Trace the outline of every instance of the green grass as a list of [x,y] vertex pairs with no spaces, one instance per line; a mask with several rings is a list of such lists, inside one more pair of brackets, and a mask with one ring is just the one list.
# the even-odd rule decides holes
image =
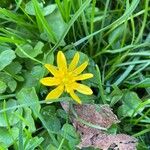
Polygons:
[[[108,0],[62,0],[38,0],[17,0],[13,1],[7,0],[0,4],[0,131],[6,129],[2,136],[0,132],[0,149],[5,150],[9,149],[20,150],[31,150],[35,149],[44,150],[73,150],[80,140],[68,118],[69,116],[64,111],[60,105],[60,101],[70,101],[71,98],[65,95],[49,105],[44,100],[46,95],[50,89],[43,86],[39,83],[40,79],[48,74],[43,65],[46,63],[55,64],[57,51],[62,50],[69,59],[74,51],[80,51],[81,57],[80,64],[84,61],[85,57],[89,59],[88,71],[94,74],[94,78],[84,82],[93,88],[94,94],[91,96],[81,96],[81,100],[85,103],[106,104],[110,105],[114,112],[118,117],[120,121],[116,128],[117,133],[124,133],[136,137],[139,143],[137,147],[138,150],[146,150],[150,149],[150,27],[149,29],[150,21],[150,4],[149,0],[125,0],[112,1]],[[64,126],[70,124],[67,130]],[[68,133],[70,129],[74,133]]]

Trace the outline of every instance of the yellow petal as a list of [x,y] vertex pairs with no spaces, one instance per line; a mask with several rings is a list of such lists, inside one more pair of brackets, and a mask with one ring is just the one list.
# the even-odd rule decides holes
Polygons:
[[60,80],[57,79],[53,77],[44,77],[46,78],[42,78],[40,81],[43,85],[48,86],[52,86],[60,84]]
[[87,67],[88,63],[88,61],[86,61],[78,67],[72,72],[76,75],[77,75],[81,73],[82,71],[83,73],[83,70]]
[[85,80],[93,77],[93,74],[89,73],[84,73],[86,74],[82,74],[76,77],[75,76],[75,80]]
[[73,71],[76,67],[78,63],[79,59],[79,54],[80,53],[76,52],[69,66],[69,71]]
[[73,89],[78,91],[79,92],[83,94],[90,95],[94,92],[87,86],[79,83],[74,83],[72,86]]
[[44,65],[49,71],[49,72],[55,76],[59,75],[58,74],[58,71],[56,67],[50,64],[46,64]]
[[71,93],[69,93],[72,98],[78,103],[81,104],[82,103],[79,97],[75,94],[73,90],[71,91],[69,92]]
[[53,90],[47,95],[46,100],[55,99],[59,98],[63,92],[64,88],[64,86],[63,85],[59,85],[58,87]]
[[62,51],[59,51],[57,55],[57,65],[59,69],[60,70],[67,71],[67,64],[65,56]]

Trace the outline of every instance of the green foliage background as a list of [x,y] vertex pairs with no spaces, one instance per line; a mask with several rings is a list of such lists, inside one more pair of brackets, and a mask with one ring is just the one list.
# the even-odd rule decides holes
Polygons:
[[45,104],[44,98],[50,89],[43,86],[38,81],[48,73],[42,65],[46,63],[55,64],[55,58],[57,51],[61,49],[66,55],[68,62],[71,60],[75,51],[80,51],[80,64],[86,59],[89,59],[89,65],[86,71],[94,74],[94,78],[83,82],[91,86],[94,92],[93,96],[87,96],[79,95],[84,103],[109,104],[117,115],[121,122],[116,126],[114,126],[114,133],[125,133],[138,138],[139,142],[137,149],[142,150],[148,150],[150,147],[150,33],[150,20],[150,5],[149,0],[105,0],[107,1],[99,0],[43,0],[39,1],[35,0],[6,0],[0,2],[0,150],[12,149],[19,150],[32,150],[36,149],[43,150],[73,150],[80,140],[80,137],[68,120],[68,116],[61,107],[59,101],[70,101],[70,97],[66,95],[56,100],[50,105]]

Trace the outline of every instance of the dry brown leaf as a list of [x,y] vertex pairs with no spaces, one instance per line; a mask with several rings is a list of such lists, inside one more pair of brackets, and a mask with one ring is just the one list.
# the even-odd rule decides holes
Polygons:
[[[116,115],[112,112],[111,108],[107,105],[85,104],[86,105],[74,105],[73,107],[78,117],[76,119],[71,113],[71,120],[74,126],[79,133],[81,137],[81,142],[78,146],[79,148],[86,147],[90,147],[99,148],[103,150],[108,150],[106,149],[111,148],[115,150],[136,150],[136,148],[137,140],[134,138],[130,136],[123,134],[112,135],[107,134],[104,130],[99,130],[101,129],[91,127],[82,123],[78,118],[80,118],[80,120],[83,120],[93,125],[96,125],[96,127],[108,128],[113,124],[119,123],[119,121]],[[69,105],[66,103],[62,103],[62,107],[68,112],[69,112]]]
[[79,118],[80,118],[86,121],[95,125],[98,125],[105,128],[109,128],[112,124],[115,124],[119,122],[119,120],[118,120],[116,115],[114,114],[109,106],[110,105],[96,105],[87,104],[83,105],[75,105],[74,108]]
[[[87,142],[85,136],[83,140],[83,137],[82,140],[80,144],[79,145],[80,148],[84,147],[89,147],[90,146],[95,148],[99,148],[103,150],[108,150],[110,148],[114,150],[136,150],[137,140],[134,138],[130,136],[124,134],[110,135],[100,132],[102,133],[97,134],[90,138],[90,141],[88,138],[88,143]],[[89,145],[88,146],[86,145],[88,144]],[[86,136],[88,137],[88,135]]]

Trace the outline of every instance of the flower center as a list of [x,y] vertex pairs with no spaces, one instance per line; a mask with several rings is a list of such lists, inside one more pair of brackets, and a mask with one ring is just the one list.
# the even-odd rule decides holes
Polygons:
[[70,88],[71,88],[73,81],[74,83],[74,78],[72,74],[69,72],[62,74],[61,79],[61,83],[64,85],[66,93],[67,91],[68,93]]
[[64,85],[68,84],[69,80],[68,77],[64,77],[62,80],[62,81]]

